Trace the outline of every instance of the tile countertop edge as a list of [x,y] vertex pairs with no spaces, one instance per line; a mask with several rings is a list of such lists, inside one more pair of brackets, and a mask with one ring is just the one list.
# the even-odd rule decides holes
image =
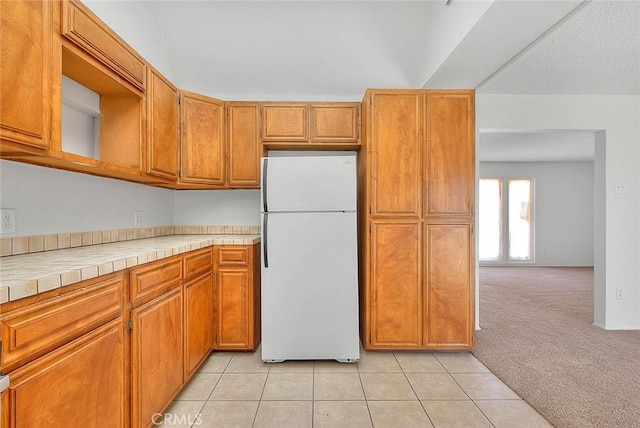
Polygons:
[[[16,256],[7,256],[0,258],[0,304],[18,300],[26,297],[35,295],[90,279],[187,252],[214,245],[253,245],[260,242],[260,235],[172,235],[160,237],[145,238],[115,243],[100,244],[92,246],[92,252],[104,252],[105,254],[94,256],[94,260],[83,264],[54,265],[53,261],[68,254],[78,254],[79,248],[55,250]],[[37,259],[40,264],[51,264],[47,271],[40,271],[27,278],[15,278],[13,271],[30,271],[32,259]],[[1,263],[3,259],[17,261],[18,268],[5,268]],[[146,247],[142,252],[136,248],[142,244]],[[24,266],[20,266],[20,260],[24,260]],[[125,248],[131,247],[130,252]]]

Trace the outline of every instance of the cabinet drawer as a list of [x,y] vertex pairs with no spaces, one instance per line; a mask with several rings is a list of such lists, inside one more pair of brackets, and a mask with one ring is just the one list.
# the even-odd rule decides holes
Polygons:
[[85,50],[85,51],[139,89],[144,90],[145,86],[145,64],[141,58],[122,40],[103,23],[83,6],[69,0],[63,2],[62,11],[61,34]]
[[182,261],[182,256],[149,264],[139,268],[135,269],[130,272],[130,286],[131,302],[134,303],[139,299],[149,296],[160,290],[167,289],[180,284],[182,279],[183,268]]
[[213,263],[212,248],[207,248],[205,249],[187,253],[184,257],[184,264],[185,280],[212,269]]
[[5,313],[0,319],[0,326],[3,346],[0,366],[4,374],[89,331],[115,317],[120,313],[123,303],[123,275],[118,276],[69,293]]
[[249,258],[249,252],[247,247],[237,246],[239,247],[232,247],[218,248],[217,255],[217,266],[248,266]]

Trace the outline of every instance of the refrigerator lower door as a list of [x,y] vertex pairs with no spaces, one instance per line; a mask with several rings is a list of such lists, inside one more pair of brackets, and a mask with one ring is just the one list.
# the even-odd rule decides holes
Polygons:
[[[356,213],[269,213],[267,221],[268,234],[267,241],[263,240],[262,289],[261,293],[262,313],[262,361],[273,362],[286,360],[331,359],[354,363],[359,357]],[[268,268],[264,264],[265,250],[268,255]]]

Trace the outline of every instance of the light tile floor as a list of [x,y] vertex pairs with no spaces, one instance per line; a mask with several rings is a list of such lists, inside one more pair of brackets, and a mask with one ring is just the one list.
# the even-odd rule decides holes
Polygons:
[[343,364],[332,361],[287,361],[283,363],[264,364],[259,351],[254,353],[213,353],[166,411],[156,425],[170,427],[219,427],[300,428],[419,427],[512,427],[525,428],[552,427],[549,423],[494,375],[469,352],[362,352],[358,364]]

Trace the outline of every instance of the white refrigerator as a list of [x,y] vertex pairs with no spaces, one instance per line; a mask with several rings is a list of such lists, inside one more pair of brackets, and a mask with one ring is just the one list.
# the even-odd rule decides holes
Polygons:
[[303,157],[262,157],[261,219],[262,249],[261,289],[262,360],[266,362],[280,362],[286,360],[316,360],[333,359],[343,362],[356,362],[359,358],[358,273],[357,246],[357,172],[355,155]]

